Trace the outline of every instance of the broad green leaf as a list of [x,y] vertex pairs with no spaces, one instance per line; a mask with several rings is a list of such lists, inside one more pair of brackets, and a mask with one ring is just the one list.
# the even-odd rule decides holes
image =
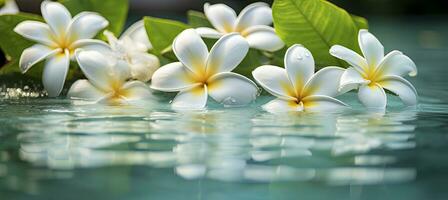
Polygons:
[[172,20],[152,17],[144,17],[144,21],[146,30],[150,41],[154,48],[153,53],[160,55],[166,53],[170,51],[171,45],[176,36],[184,30],[189,28],[189,26],[181,22]]
[[201,27],[213,27],[206,17],[204,13],[192,10],[189,10],[187,13],[188,21],[189,25],[196,28]]
[[83,11],[90,11],[99,13],[109,21],[109,29],[116,35],[120,34],[125,24],[127,18],[128,10],[129,5],[128,0],[58,0],[63,4],[64,4],[73,16]]
[[13,31],[16,25],[23,21],[27,20],[42,21],[41,17],[36,15],[24,13],[21,13],[16,15],[4,15],[0,16],[0,32],[2,35],[0,38],[0,47],[4,53],[12,58],[18,58],[21,54],[24,49],[29,47],[35,43],[30,41],[29,41]]
[[0,0],[0,7],[3,7],[5,3],[5,0]]
[[[352,49],[358,50],[357,38],[358,28],[350,14],[344,10],[325,0],[275,0],[273,6],[273,16],[275,28],[277,33],[288,46],[295,44],[302,44],[312,52],[318,67],[322,67],[330,65],[347,66],[343,62],[334,57],[329,54],[329,50],[331,46],[337,44],[345,46]],[[356,18],[357,22],[360,19]]]
[[364,18],[359,16],[353,15],[351,15],[352,19],[359,30],[360,29],[368,29],[369,25],[368,27],[368,21]]
[[245,76],[248,78],[253,79],[252,75],[252,71],[256,68],[262,65],[268,61],[268,60],[259,50],[251,49],[250,49],[247,54],[245,58],[243,60],[233,71],[234,72]]

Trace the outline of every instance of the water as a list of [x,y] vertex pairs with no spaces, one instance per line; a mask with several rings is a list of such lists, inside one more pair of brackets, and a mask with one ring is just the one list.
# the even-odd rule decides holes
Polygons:
[[273,98],[268,96],[261,96],[251,107],[237,108],[224,108],[213,101],[206,112],[176,112],[171,110],[168,104],[171,97],[159,95],[161,101],[133,106],[111,106],[89,105],[64,99],[45,99],[30,86],[19,89],[0,88],[0,199],[346,199],[446,199],[448,178],[448,103],[446,56],[448,52],[446,38],[442,37],[448,33],[446,22],[428,23],[377,20],[372,22],[373,31],[389,50],[400,49],[412,58],[419,66],[419,76],[409,79],[416,87],[421,98],[418,107],[404,107],[396,97],[388,96],[389,106],[386,112],[366,110],[356,101],[356,94],[352,93],[340,98],[354,108],[332,113],[304,113],[273,115],[260,110],[260,106]]

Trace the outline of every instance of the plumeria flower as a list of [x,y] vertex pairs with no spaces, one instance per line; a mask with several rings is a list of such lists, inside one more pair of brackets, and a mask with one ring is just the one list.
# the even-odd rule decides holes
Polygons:
[[247,42],[239,35],[235,33],[229,34],[224,36],[216,42],[209,53],[205,43],[194,29],[187,29],[177,36],[173,44],[172,48],[176,56],[180,62],[172,63],[160,68],[153,74],[151,88],[162,91],[169,92],[179,92],[172,102],[172,106],[177,109],[201,109],[205,107],[209,95],[216,101],[226,105],[235,106],[248,104],[257,98],[258,90],[256,84],[249,79],[241,75],[231,72],[243,59],[248,52],[249,46]]
[[152,47],[146,34],[143,21],[139,21],[133,25],[123,33],[119,39],[116,38],[112,32],[106,31],[104,33],[106,36],[113,52],[114,56],[122,59],[126,61],[129,65],[131,69],[131,74],[133,79],[139,80],[145,82],[150,80],[155,70],[159,68],[160,64],[159,59],[155,56],[151,54],[147,53]]
[[206,16],[215,29],[206,27],[201,27],[196,29],[202,37],[211,38],[219,38],[228,33],[236,32],[242,35],[248,42],[251,48],[272,52],[283,48],[284,44],[282,40],[276,35],[274,28],[270,27],[272,23],[272,10],[268,4],[262,2],[258,2],[249,5],[243,9],[239,15],[237,16],[234,10],[225,4],[217,4],[211,5],[207,3],[204,6],[204,11]]
[[362,104],[367,107],[382,108],[386,107],[387,101],[385,89],[399,96],[406,105],[415,105],[417,102],[417,92],[413,85],[402,77],[406,75],[417,76],[417,67],[412,60],[399,51],[395,50],[384,56],[384,47],[374,35],[365,30],[360,30],[358,37],[359,45],[364,57],[351,50],[339,45],[333,46],[330,50],[331,55],[344,60],[352,66],[344,72],[341,78],[340,87],[340,91],[348,91],[354,89],[358,89],[358,97]]
[[107,44],[98,40],[91,39],[101,30],[108,26],[108,21],[100,15],[90,12],[82,12],[73,18],[67,9],[61,4],[56,2],[44,1],[41,5],[41,12],[47,24],[37,21],[24,21],[17,25],[14,30],[17,33],[28,39],[38,43],[24,50],[19,61],[19,65],[22,72],[25,73],[33,66],[42,60],[46,60],[42,78],[43,85],[50,97],[58,96],[62,90],[65,81],[69,66],[70,59],[74,59],[74,51],[79,48],[97,50],[101,51],[109,48]]
[[15,1],[13,0],[5,0],[4,4],[2,8],[0,8],[0,15],[11,14],[17,14],[19,11],[19,9]]
[[315,67],[315,63],[312,55],[308,49],[300,45],[294,45],[287,50],[284,61],[285,68],[270,65],[266,65],[256,68],[252,73],[257,83],[261,86],[268,92],[277,98],[262,106],[267,112],[311,111],[315,111],[330,110],[347,106],[342,102],[332,97],[339,95],[338,89],[340,78],[344,71],[344,68],[334,67],[326,67],[314,74]]
[[140,81],[127,81],[131,75],[130,69],[127,63],[120,59],[112,59],[108,56],[96,51],[86,51],[81,49],[77,49],[75,55],[76,59],[82,71],[87,78],[87,79],[79,80],[74,83],[69,90],[67,97],[74,99],[88,100],[108,104],[127,104],[139,100],[144,100],[152,97],[152,93],[147,85]]

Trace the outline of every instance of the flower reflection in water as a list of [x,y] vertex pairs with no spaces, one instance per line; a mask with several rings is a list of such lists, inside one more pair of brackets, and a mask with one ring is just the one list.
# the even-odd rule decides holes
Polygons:
[[251,108],[242,108],[226,110],[214,110],[191,112],[174,112],[166,108],[155,110],[139,107],[103,107],[95,105],[73,107],[68,110],[51,110],[49,115],[21,117],[21,121],[27,122],[27,126],[19,127],[22,133],[18,137],[20,144],[20,158],[37,166],[46,166],[52,170],[68,172],[75,168],[133,165],[172,169],[179,176],[187,180],[204,178],[222,181],[283,182],[283,181],[318,182],[340,185],[355,184],[371,184],[408,181],[415,178],[416,174],[414,168],[393,167],[397,159],[392,152],[416,147],[412,132],[416,126],[407,123],[417,118],[413,110],[393,111],[382,113],[356,112],[352,110],[329,114],[296,113],[277,115],[264,112]]

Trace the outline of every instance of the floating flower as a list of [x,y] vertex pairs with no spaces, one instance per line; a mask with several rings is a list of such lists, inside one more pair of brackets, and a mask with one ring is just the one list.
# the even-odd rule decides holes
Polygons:
[[175,54],[180,62],[173,63],[163,66],[156,71],[152,78],[151,88],[162,91],[169,92],[173,92],[180,91],[174,99],[171,105],[175,108],[202,109],[206,106],[207,99],[209,94],[215,100],[223,104],[236,106],[250,103],[256,98],[258,91],[256,84],[249,79],[241,75],[231,72],[243,59],[247,53],[249,48],[248,43],[240,35],[233,33],[224,36],[216,42],[209,53],[205,43],[194,29],[187,29],[177,36],[172,47]]
[[347,105],[342,102],[332,97],[339,95],[338,89],[340,78],[345,69],[337,67],[326,67],[314,74],[315,66],[313,57],[309,50],[300,45],[294,45],[288,49],[285,55],[285,68],[269,65],[262,66],[255,69],[252,73],[256,81],[260,85],[268,92],[277,97],[262,107],[269,112],[306,111],[318,111],[338,108]]
[[351,50],[339,45],[334,45],[330,50],[331,55],[344,60],[352,66],[344,72],[341,78],[340,87],[339,91],[348,91],[354,89],[358,89],[358,98],[366,107],[385,108],[387,103],[386,93],[384,89],[388,90],[397,95],[407,105],[415,105],[417,102],[417,94],[416,90],[411,83],[401,77],[406,75],[417,76],[417,70],[416,66],[412,60],[399,51],[393,51],[384,56],[384,47],[374,35],[365,30],[360,30],[358,37],[359,46],[365,58]]
[[3,7],[1,8],[0,9],[0,15],[11,14],[17,14],[19,11],[19,9],[15,1],[13,0],[5,0],[4,3]]
[[206,16],[215,29],[205,27],[201,27],[196,29],[202,37],[213,38],[219,38],[228,33],[237,32],[241,34],[248,42],[251,48],[272,52],[283,48],[284,44],[282,40],[277,36],[274,29],[270,26],[272,23],[272,10],[268,4],[260,2],[257,2],[249,5],[242,10],[238,17],[234,10],[225,4],[217,4],[211,5],[207,3],[204,6],[204,11]]
[[114,55],[115,56],[124,60],[128,63],[131,69],[131,74],[133,79],[139,80],[145,82],[150,80],[155,70],[159,68],[160,63],[157,57],[146,52],[153,47],[152,46],[146,34],[143,21],[139,21],[126,30],[118,40],[112,32],[106,31],[104,33],[107,37],[112,50]]
[[120,59],[111,59],[110,57],[96,51],[87,51],[78,49],[75,54],[76,59],[80,67],[87,79],[79,80],[74,83],[69,90],[68,95],[69,98],[95,101],[100,103],[113,104],[126,104],[136,100],[140,100],[147,99],[152,97],[149,87],[140,81],[127,81],[131,75],[129,67],[126,62]]
[[44,1],[41,5],[41,12],[47,24],[37,21],[23,21],[15,27],[14,31],[26,38],[38,43],[24,50],[19,61],[19,65],[22,72],[26,73],[32,66],[45,59],[46,61],[43,73],[42,79],[44,87],[51,97],[58,96],[62,90],[68,70],[70,61],[73,57],[75,50],[79,48],[97,50],[101,51],[109,48],[107,44],[101,41],[91,39],[102,29],[108,26],[108,21],[100,15],[90,12],[82,12],[73,18],[67,9],[61,4],[56,2]]

